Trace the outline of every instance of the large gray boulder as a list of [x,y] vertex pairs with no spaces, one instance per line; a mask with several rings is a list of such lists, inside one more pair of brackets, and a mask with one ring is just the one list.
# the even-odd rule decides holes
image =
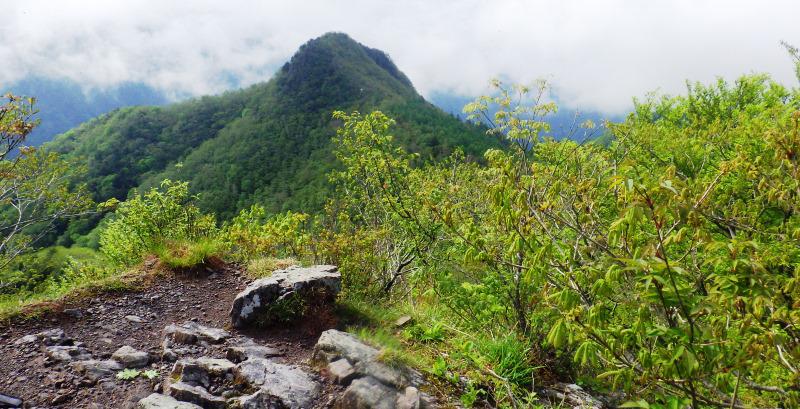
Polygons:
[[421,375],[410,368],[389,366],[381,362],[379,350],[365,343],[352,334],[336,330],[329,330],[322,333],[313,351],[312,362],[324,369],[326,374],[336,383],[348,386],[341,398],[336,403],[336,408],[375,409],[418,409],[434,407],[430,397],[420,392],[417,388],[422,382]]
[[234,371],[236,379],[241,383],[249,385],[253,388],[260,390],[263,394],[276,398],[285,407],[290,409],[301,408],[309,408],[320,392],[320,385],[308,372],[296,366],[277,363],[265,359],[251,358],[237,365]]
[[257,320],[261,320],[268,324],[273,318],[267,314],[275,304],[296,296],[307,302],[318,303],[328,301],[333,301],[340,290],[341,282],[341,276],[336,266],[328,265],[316,265],[307,268],[293,267],[283,270],[277,270],[269,277],[256,280],[236,296],[230,314],[231,320],[234,327],[241,328]]
[[[313,351],[312,361],[321,366],[326,367],[329,373],[333,375],[335,381],[345,385],[351,380],[358,377],[370,376],[387,385],[399,389],[417,383],[418,374],[406,368],[395,368],[382,363],[378,358],[380,354],[379,350],[362,342],[359,338],[346,332],[335,330],[328,330],[322,333]],[[347,368],[342,360],[349,364],[351,368]]]
[[154,393],[140,400],[137,405],[137,409],[203,409],[203,408],[195,404],[187,402],[182,402],[177,400],[172,397],[156,393]]

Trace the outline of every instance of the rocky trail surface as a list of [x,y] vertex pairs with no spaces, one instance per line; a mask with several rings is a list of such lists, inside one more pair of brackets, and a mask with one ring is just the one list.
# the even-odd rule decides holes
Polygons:
[[[335,266],[292,267],[252,282],[234,266],[222,265],[198,274],[159,274],[139,291],[99,294],[94,297],[65,302],[32,319],[0,324],[0,408],[19,407],[31,408],[252,409],[308,409],[323,408],[346,409],[419,409],[441,407],[434,398],[420,391],[425,379],[413,369],[382,363],[380,351],[349,333],[338,330],[333,305],[342,280]],[[560,384],[541,393],[558,407],[599,408],[603,405],[574,385]],[[145,264],[145,269],[158,270],[153,261]],[[302,316],[291,310],[302,304]]]
[[[427,398],[415,386],[422,380],[409,369],[389,368],[376,360],[378,351],[349,334],[329,329],[337,325],[332,313],[319,308],[295,323],[267,326],[243,324],[269,312],[275,303],[298,296],[307,304],[317,307],[334,299],[339,285],[339,274],[332,265],[275,272],[272,277],[251,283],[237,268],[225,266],[201,275],[184,276],[171,274],[159,278],[157,282],[138,292],[110,293],[57,306],[53,311],[27,321],[7,323],[0,327],[0,407],[61,408],[312,408],[335,407],[416,408],[425,407]],[[328,339],[322,348],[317,346],[319,338]],[[138,375],[130,379],[123,379],[125,373]]]

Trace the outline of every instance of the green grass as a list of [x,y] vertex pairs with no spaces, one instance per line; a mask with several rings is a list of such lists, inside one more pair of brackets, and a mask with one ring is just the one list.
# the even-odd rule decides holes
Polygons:
[[0,296],[0,321],[5,321],[16,318],[28,319],[36,317],[48,311],[57,309],[64,301],[90,297],[101,293],[131,291],[141,287],[141,272],[136,270],[124,273],[110,270],[103,277],[87,275],[49,282],[33,291],[28,291],[12,294],[7,294]]
[[248,262],[246,268],[246,274],[251,278],[256,279],[269,277],[274,271],[287,268],[294,265],[299,265],[298,261],[292,258],[259,257]]
[[202,239],[198,241],[181,241],[171,242],[158,246],[154,252],[159,259],[166,267],[177,270],[190,269],[205,264],[213,258],[218,258],[224,254],[224,247],[222,243],[216,240],[210,239]]

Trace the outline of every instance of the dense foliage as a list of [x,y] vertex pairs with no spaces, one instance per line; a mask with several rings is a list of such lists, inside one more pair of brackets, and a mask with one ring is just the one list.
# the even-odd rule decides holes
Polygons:
[[[86,214],[91,210],[92,203],[82,185],[76,187],[71,184],[71,177],[80,173],[82,169],[60,159],[56,154],[28,148],[16,149],[22,147],[27,137],[37,124],[31,117],[35,114],[34,99],[21,99],[12,95],[7,95],[5,104],[0,105],[0,269],[4,269],[19,255],[30,250],[35,241],[54,227],[56,221]],[[4,278],[0,283],[0,289],[9,285]]]
[[[714,407],[791,406],[800,403],[800,332],[800,285],[800,97],[762,76],[750,76],[731,84],[690,85],[687,96],[640,101],[626,122],[612,126],[614,139],[609,147],[540,138],[548,125],[540,119],[556,108],[550,104],[514,105],[513,101],[526,99],[528,88],[500,89],[499,97],[481,99],[467,109],[480,116],[494,104],[493,132],[505,135],[513,145],[510,150],[488,150],[484,167],[454,157],[448,162],[413,168],[413,158],[391,142],[390,120],[380,113],[336,115],[344,121],[336,150],[346,169],[337,175],[341,192],[337,197],[337,240],[361,247],[368,255],[346,251],[332,254],[352,277],[347,282],[390,296],[411,292],[434,304],[446,305],[450,322],[466,333],[499,334],[512,329],[527,344],[531,366],[565,353],[574,358],[574,373],[601,388],[624,389],[643,401],[629,405]],[[529,376],[506,376],[495,370],[512,387],[493,390],[496,396],[510,404],[519,404],[518,391],[534,387]],[[501,361],[472,359],[496,370]]]
[[131,199],[120,204],[115,213],[114,217],[105,227],[100,236],[100,250],[110,260],[120,265],[125,266],[137,263],[146,255],[168,246],[188,241],[196,241],[209,237],[216,232],[216,222],[213,216],[203,214],[194,204],[195,198],[188,193],[188,184],[184,182],[174,183],[166,179],[162,184],[162,189],[153,189],[142,195],[134,195]]

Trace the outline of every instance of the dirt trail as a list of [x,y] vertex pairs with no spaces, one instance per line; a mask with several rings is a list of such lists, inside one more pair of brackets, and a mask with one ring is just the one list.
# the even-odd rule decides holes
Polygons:
[[[105,294],[60,306],[59,311],[45,314],[33,320],[0,324],[0,394],[22,397],[27,407],[112,408],[133,408],[137,401],[153,392],[172,369],[172,362],[157,361],[150,366],[161,374],[156,380],[148,380],[141,377],[132,381],[119,380],[113,377],[92,383],[66,365],[50,362],[41,344],[14,344],[20,337],[56,328],[62,329],[67,337],[84,344],[95,359],[108,359],[120,346],[127,345],[154,355],[160,355],[164,326],[193,320],[205,326],[228,329],[233,335],[245,335],[253,338],[259,343],[277,348],[283,353],[285,363],[304,365],[321,332],[334,326],[334,320],[329,316],[320,319],[306,320],[296,327],[241,331],[230,328],[228,313],[235,295],[246,286],[248,280],[235,266],[222,266],[210,274],[193,275],[165,274],[141,291]],[[323,407],[340,391],[322,378],[324,392],[316,406]],[[213,354],[219,351],[198,351],[198,353]]]

